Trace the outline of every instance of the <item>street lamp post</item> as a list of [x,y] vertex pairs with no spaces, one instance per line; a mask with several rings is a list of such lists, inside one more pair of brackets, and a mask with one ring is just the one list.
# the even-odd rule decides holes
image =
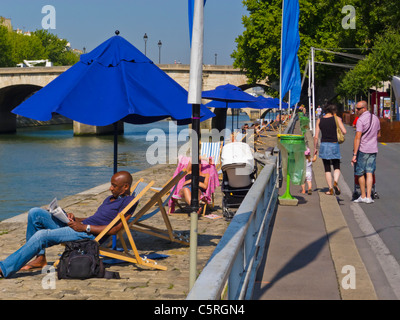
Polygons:
[[146,46],[148,38],[147,33],[145,33],[143,37],[143,38],[145,45],[145,56],[147,56],[147,53],[146,50],[147,52],[146,47],[148,46]]
[[160,39],[158,43],[159,51],[159,65],[161,62],[161,49],[162,43]]
[[215,65],[217,65],[217,53],[215,53]]

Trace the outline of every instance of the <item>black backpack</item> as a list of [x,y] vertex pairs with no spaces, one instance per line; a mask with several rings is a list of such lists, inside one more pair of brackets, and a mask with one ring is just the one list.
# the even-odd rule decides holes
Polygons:
[[71,241],[65,243],[65,250],[60,259],[57,269],[58,279],[80,279],[97,278],[120,279],[119,274],[115,272],[106,271],[99,255],[99,243],[94,240],[84,239],[83,240]]

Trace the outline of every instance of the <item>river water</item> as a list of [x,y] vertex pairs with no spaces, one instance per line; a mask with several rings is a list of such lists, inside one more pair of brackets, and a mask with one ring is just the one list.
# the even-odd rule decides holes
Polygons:
[[[55,196],[59,199],[75,194],[108,182],[113,173],[113,135],[84,137],[73,136],[72,125],[54,125],[41,127],[18,129],[16,134],[6,134],[0,135],[0,221],[20,214],[35,206],[43,206],[50,202]],[[153,124],[143,125],[135,125],[125,124],[124,134],[118,137],[118,170],[126,170],[133,173],[149,167],[159,162],[165,161],[169,154],[176,155],[184,143],[183,138],[187,136],[188,126],[175,126],[171,121],[161,121]],[[238,125],[240,128],[245,122],[249,122],[247,115],[240,115]],[[228,116],[227,126],[231,127],[231,120]],[[154,148],[164,144],[166,148]]]

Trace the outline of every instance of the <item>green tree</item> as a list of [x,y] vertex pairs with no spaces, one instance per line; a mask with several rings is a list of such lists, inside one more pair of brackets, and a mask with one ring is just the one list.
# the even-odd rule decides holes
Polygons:
[[19,63],[23,62],[23,60],[39,60],[48,58],[40,41],[37,37],[33,36],[28,36],[18,33],[14,32],[10,32],[9,35],[12,45],[12,59],[14,66]]
[[12,49],[11,40],[9,36],[9,32],[7,28],[1,25],[0,26],[0,67],[10,67],[14,66],[12,58]]
[[40,41],[43,48],[48,59],[55,65],[71,65],[76,63],[79,59],[79,57],[71,51],[68,45],[68,41],[63,39],[58,38],[56,35],[52,34],[46,30],[40,29],[42,30],[36,30],[33,34],[34,38],[35,37]]
[[55,65],[72,65],[79,61],[79,56],[70,50],[67,40],[61,39],[45,30],[38,30],[30,34],[30,36],[15,32],[10,31],[5,27],[0,25],[0,67],[13,67],[25,60],[43,60],[48,59]]
[[337,90],[338,93],[344,96],[358,94],[365,94],[369,88],[378,85],[382,82],[391,80],[392,76],[400,74],[400,33],[394,29],[390,29],[385,32],[377,36],[374,48],[370,54],[363,60],[358,63],[354,69],[346,73],[339,83]]
[[[303,71],[309,57],[311,47],[320,48],[371,48],[375,43],[377,36],[389,26],[398,27],[400,19],[400,10],[398,4],[390,0],[372,0],[368,1],[356,0],[299,0],[300,9],[299,30],[301,43],[298,53],[301,71]],[[246,30],[236,38],[237,48],[233,53],[234,66],[245,71],[251,83],[268,78],[269,84],[279,81],[280,61],[281,23],[282,17],[282,0],[243,0],[243,4],[247,7],[249,14],[241,19]],[[327,78],[333,78],[338,79],[346,71],[341,69],[323,65],[316,65],[316,74],[317,80],[323,80]],[[342,13],[342,8],[347,5],[355,7],[356,17],[356,29],[344,29],[341,21],[346,17],[346,13]],[[349,59],[337,56],[324,52],[316,51],[316,61],[349,63]],[[360,51],[359,53],[365,54],[369,51]],[[353,59],[351,63],[357,63]]]

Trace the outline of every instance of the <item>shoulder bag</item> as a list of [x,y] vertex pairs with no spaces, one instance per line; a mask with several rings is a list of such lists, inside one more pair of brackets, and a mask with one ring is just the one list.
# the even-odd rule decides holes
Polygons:
[[336,128],[338,143],[341,144],[345,141],[345,138],[343,133],[340,128],[338,122],[337,117],[335,114],[334,116],[336,124]]

